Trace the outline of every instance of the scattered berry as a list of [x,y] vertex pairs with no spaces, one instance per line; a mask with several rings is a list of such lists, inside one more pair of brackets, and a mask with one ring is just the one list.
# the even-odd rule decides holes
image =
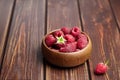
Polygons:
[[70,33],[70,29],[67,27],[63,27],[62,26],[61,31],[63,31],[64,34],[69,34]]
[[103,64],[105,63],[98,63],[95,69],[95,74],[104,74],[108,69],[108,65],[107,67],[108,60],[107,63]]
[[51,34],[49,35],[45,38],[45,42],[48,47],[50,47],[56,42],[56,38]]
[[63,47],[61,47],[59,51],[62,52],[75,52],[76,50],[76,42],[71,42],[73,43],[68,43]]
[[77,45],[78,49],[83,49],[85,46],[86,48],[86,46],[88,42],[86,38],[84,37],[82,37],[77,40]]
[[80,28],[78,27],[73,27],[71,31],[71,34],[75,37],[80,34]]
[[67,34],[63,37],[68,41],[66,42],[74,42],[75,40],[75,39],[71,34]]
[[60,30],[53,32],[53,35],[56,37],[64,36],[64,33]]

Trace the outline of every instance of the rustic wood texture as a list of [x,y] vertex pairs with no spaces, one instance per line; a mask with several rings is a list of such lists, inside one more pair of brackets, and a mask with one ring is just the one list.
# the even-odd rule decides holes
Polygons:
[[[47,33],[51,31],[52,30],[60,28],[63,26],[74,27],[72,26],[77,26],[81,27],[81,25],[79,17],[79,13],[77,4],[77,0],[48,0],[47,7]],[[84,64],[79,66],[75,68],[66,69],[57,67],[54,67],[50,65],[46,64],[46,80],[89,80],[89,78],[87,69],[87,65],[86,63]]]
[[[93,43],[93,51],[92,56],[89,61],[91,77],[92,80],[119,80],[120,78],[120,64],[119,60],[120,56],[119,54],[120,50],[120,34],[115,21],[116,21],[112,13],[108,0],[79,0],[81,13],[81,16],[83,24],[84,31],[88,33],[92,39]],[[109,60],[109,68],[108,72],[104,75],[99,76],[94,74],[93,70],[96,64],[100,62],[105,62],[108,58]]]
[[117,21],[119,29],[120,31],[120,0],[108,0],[110,1],[110,5],[114,15]]
[[[3,58],[4,54],[4,49],[7,35],[8,30],[11,17],[12,13],[13,6],[14,2],[14,0],[5,0],[7,1],[3,0],[0,0],[0,69],[1,67],[1,62]],[[6,5],[6,6],[5,7],[5,5]]]
[[[119,62],[120,54],[120,18],[120,0],[0,0],[0,71],[1,69],[0,76],[0,80],[119,80],[120,78],[120,60]],[[41,42],[44,35],[55,29],[61,28],[63,26],[67,26],[69,27],[78,26],[90,36],[92,40],[93,46],[93,50],[92,55],[88,61],[81,65],[73,68],[62,68],[54,66],[50,64],[43,59],[41,47]],[[109,60],[109,69],[106,74],[102,75],[95,75],[94,73],[94,69],[97,63],[102,62],[106,62],[104,61]]]
[[45,0],[16,0],[15,8],[13,17],[11,25],[10,32],[8,39],[8,43],[6,48],[5,55],[3,63],[2,71],[1,73],[0,80],[43,80],[44,78],[44,74],[43,70],[44,70],[43,64],[43,60],[42,56],[41,47],[40,48],[42,38],[44,35],[45,16]]

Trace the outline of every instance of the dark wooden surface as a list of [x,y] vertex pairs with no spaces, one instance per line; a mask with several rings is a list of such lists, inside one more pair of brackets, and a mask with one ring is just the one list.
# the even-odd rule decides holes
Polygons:
[[[119,62],[120,56],[120,0],[0,0],[0,80],[120,80],[120,60]],[[78,26],[80,27],[82,31],[84,31],[91,37],[93,45],[93,49],[92,54],[89,60],[88,60],[83,64],[79,66],[72,68],[61,68],[53,66],[47,63],[42,56],[41,43],[43,36],[49,32],[50,31],[59,28],[63,27],[61,26],[67,26],[69,27]],[[97,63],[102,62],[104,62],[109,59],[110,63],[108,64],[109,68],[109,69],[106,74],[102,75],[95,75],[94,73],[94,69]]]

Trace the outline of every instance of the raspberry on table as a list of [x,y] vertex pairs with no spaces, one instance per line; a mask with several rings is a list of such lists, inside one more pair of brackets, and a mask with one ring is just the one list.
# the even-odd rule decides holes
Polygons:
[[108,60],[106,63],[102,63],[102,62],[97,64],[95,70],[95,74],[104,74],[108,69],[108,65],[107,67],[108,62]]

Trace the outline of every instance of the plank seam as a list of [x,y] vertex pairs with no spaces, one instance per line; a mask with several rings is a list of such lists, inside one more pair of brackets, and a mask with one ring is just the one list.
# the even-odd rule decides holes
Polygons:
[[87,62],[87,67],[89,78],[89,80],[92,80],[90,68],[90,64],[88,59],[86,62]]
[[47,11],[48,13],[47,9],[48,5],[48,0],[46,0],[45,5],[45,31],[44,36],[47,32]]
[[[44,36],[47,32],[47,11],[48,13],[47,9],[48,5],[48,0],[45,0],[45,25],[44,32]],[[43,58],[44,70],[44,80],[46,80],[46,66],[44,56]]]
[[[83,32],[84,30],[83,23],[81,15],[80,3],[79,0],[77,0],[78,5],[77,3],[78,7],[79,17],[81,24],[81,28]],[[90,71],[90,67],[89,60],[87,60],[86,63],[87,63],[87,67],[89,80],[92,80]]]
[[119,32],[120,34],[120,28],[119,27],[120,25],[119,25],[116,17],[114,11],[112,7],[111,1],[109,0],[108,0],[108,4],[109,3],[112,15],[115,20],[115,22],[117,26]]
[[82,19],[81,15],[81,11],[80,7],[79,0],[77,0],[78,9],[79,17],[81,25],[81,30],[84,31]]

